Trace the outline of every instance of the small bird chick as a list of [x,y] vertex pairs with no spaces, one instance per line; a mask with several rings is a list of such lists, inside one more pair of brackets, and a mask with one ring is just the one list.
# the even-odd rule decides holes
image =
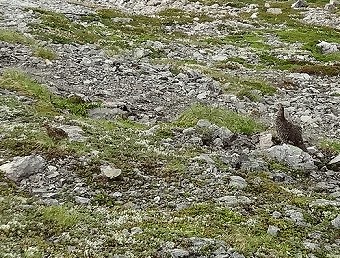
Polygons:
[[63,129],[55,127],[51,127],[48,123],[45,123],[43,126],[46,128],[48,136],[54,140],[58,140],[57,141],[68,138],[68,135]]
[[278,104],[278,110],[275,121],[275,125],[278,136],[281,141],[281,142],[293,145],[298,147],[304,151],[308,151],[303,141],[302,134],[302,128],[298,125],[294,124],[286,119],[285,116],[284,112],[284,108],[282,104]]

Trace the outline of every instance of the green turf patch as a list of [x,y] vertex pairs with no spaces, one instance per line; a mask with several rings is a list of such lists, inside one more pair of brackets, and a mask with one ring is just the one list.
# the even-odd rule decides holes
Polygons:
[[3,41],[14,44],[21,44],[29,46],[32,50],[34,55],[42,58],[52,60],[56,58],[57,56],[54,51],[48,48],[44,47],[40,47],[38,43],[32,38],[28,37],[21,33],[13,30],[1,29],[0,30],[0,41]]
[[205,119],[219,126],[224,126],[232,131],[246,134],[250,134],[258,132],[263,130],[264,126],[250,118],[228,110],[221,108],[216,108],[204,105],[199,104],[195,104],[181,114],[174,124],[181,127],[191,127],[195,126],[200,119]]
[[316,26],[314,27],[305,25],[298,28],[293,28],[285,30],[281,30],[276,32],[277,36],[281,39],[287,42],[292,43],[299,42],[303,44],[303,49],[310,51],[311,55],[315,58],[320,61],[335,61],[340,60],[340,54],[338,53],[326,54],[322,54],[321,51],[317,45],[320,41],[325,41],[331,43],[340,43],[340,31],[335,29],[324,27]]
[[11,69],[5,71],[0,78],[0,88],[18,92],[18,93],[34,99],[35,101],[34,106],[37,112],[43,115],[54,115],[58,113],[58,109],[62,109],[67,110],[76,115],[87,116],[87,110],[99,105],[96,103],[80,103],[76,102],[72,99],[65,98],[57,96],[53,94],[44,86],[38,83],[26,74],[18,70]]

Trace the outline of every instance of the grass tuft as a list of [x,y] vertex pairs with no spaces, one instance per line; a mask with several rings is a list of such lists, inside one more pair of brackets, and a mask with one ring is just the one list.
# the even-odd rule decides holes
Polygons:
[[52,50],[48,48],[44,47],[37,47],[34,51],[34,55],[38,57],[40,57],[44,59],[52,60],[56,59],[57,56],[55,52]]
[[19,32],[13,30],[1,29],[0,30],[0,41],[3,41],[14,44],[20,44],[29,45],[34,44],[34,40],[26,36]]
[[41,213],[42,215],[42,219],[46,224],[50,224],[50,225],[55,231],[60,232],[70,229],[76,225],[78,223],[83,220],[81,214],[65,206],[50,206],[42,209]]
[[48,115],[55,115],[58,113],[58,109],[65,109],[76,115],[87,116],[87,110],[99,105],[95,103],[76,103],[70,99],[65,98],[54,95],[45,87],[35,81],[26,74],[18,70],[12,69],[7,69],[0,78],[0,88],[6,89],[19,92],[19,93],[32,98],[36,100],[34,105],[38,113]]
[[220,108],[211,107],[206,105],[199,104],[195,104],[181,114],[178,119],[174,122],[176,126],[183,127],[191,127],[195,126],[200,119],[205,119],[217,125],[226,127],[232,131],[235,132],[247,134],[252,134],[264,130],[264,125],[257,122],[251,118],[239,114],[235,112]]

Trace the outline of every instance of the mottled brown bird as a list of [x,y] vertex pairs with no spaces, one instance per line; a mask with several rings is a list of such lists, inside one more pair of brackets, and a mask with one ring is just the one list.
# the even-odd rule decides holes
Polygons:
[[55,127],[51,127],[48,123],[44,123],[46,124],[42,125],[46,128],[48,136],[54,140],[60,140],[68,138],[68,135],[63,129]]
[[282,104],[278,104],[278,110],[275,121],[275,125],[278,136],[281,141],[281,142],[289,144],[296,146],[305,151],[307,151],[306,147],[303,141],[302,134],[302,128],[298,125],[294,124],[286,119],[285,116],[284,112],[284,108]]

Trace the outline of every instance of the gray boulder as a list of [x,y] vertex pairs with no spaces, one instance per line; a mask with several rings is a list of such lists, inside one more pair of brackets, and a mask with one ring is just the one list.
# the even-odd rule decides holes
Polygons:
[[306,1],[302,0],[299,0],[297,1],[290,6],[293,8],[299,8],[308,7],[308,5]]
[[176,249],[168,250],[167,253],[172,258],[176,258],[189,257],[189,253],[188,251],[183,249],[178,249],[178,248]]
[[227,145],[232,139],[234,135],[235,134],[228,129],[228,128],[224,127],[220,127],[216,125],[211,123],[208,120],[202,119],[197,122],[196,129],[197,132],[202,135],[202,137],[203,141],[209,144],[213,144],[217,146],[220,145]]
[[317,48],[318,47],[320,48],[322,53],[327,54],[337,52],[339,51],[337,44],[333,43],[325,42],[326,41],[321,41],[321,42],[317,44]]
[[84,131],[78,126],[67,125],[63,125],[58,128],[60,128],[66,132],[70,140],[73,141],[84,142],[86,139],[87,138],[83,136]]
[[295,146],[286,144],[274,146],[265,151],[267,155],[271,158],[283,163],[290,167],[294,169],[310,170],[314,170],[318,167],[314,164],[314,160],[310,155],[299,148]]
[[340,229],[340,215],[336,215],[338,216],[333,220],[331,222],[332,226],[336,228],[336,229]]
[[19,182],[19,181],[32,175],[40,172],[45,168],[46,164],[45,159],[38,155],[29,155],[31,156],[19,157],[15,157],[12,162],[4,164],[0,167],[0,171],[1,169],[5,173],[6,177],[15,182]]
[[119,108],[113,108],[99,107],[88,111],[88,113],[89,117],[97,119],[104,119],[113,120],[119,116],[126,115],[127,113],[127,112]]
[[233,188],[240,189],[245,189],[243,188],[247,187],[247,183],[245,179],[239,176],[231,176],[230,179],[229,186]]

